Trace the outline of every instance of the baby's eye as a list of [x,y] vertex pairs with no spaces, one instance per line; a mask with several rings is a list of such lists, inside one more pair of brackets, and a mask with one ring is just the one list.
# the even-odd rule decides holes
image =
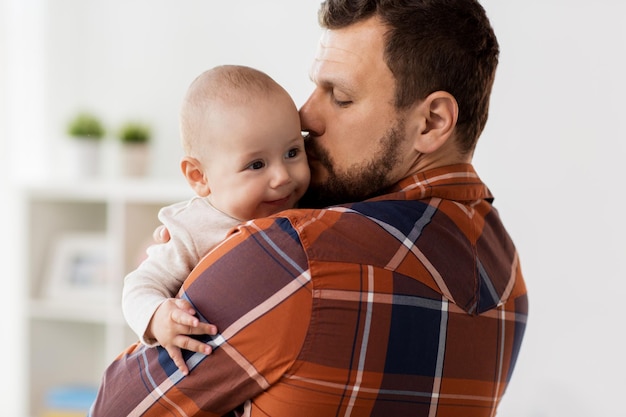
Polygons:
[[289,158],[294,158],[300,153],[300,149],[298,148],[293,148],[288,151],[286,155],[288,159]]
[[266,164],[262,161],[254,161],[247,167],[252,170],[257,170],[262,169],[265,165]]

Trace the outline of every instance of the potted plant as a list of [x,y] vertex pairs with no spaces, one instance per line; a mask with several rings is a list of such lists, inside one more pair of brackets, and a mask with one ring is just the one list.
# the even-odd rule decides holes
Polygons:
[[72,119],[69,121],[67,131],[70,136],[78,139],[82,139],[98,141],[104,136],[105,130],[99,118],[90,113],[83,112],[78,114]]
[[91,113],[87,112],[80,112],[70,119],[67,125],[67,133],[71,139],[69,143],[71,155],[70,162],[73,168],[72,174],[76,176],[90,177],[95,176],[99,173],[100,167],[101,151],[101,142],[105,134],[105,130],[102,123],[98,117]]
[[149,162],[149,146],[152,134],[151,129],[148,125],[138,122],[131,121],[123,124],[119,131],[118,136],[122,146],[122,165],[123,173],[128,176],[143,176],[147,173]]

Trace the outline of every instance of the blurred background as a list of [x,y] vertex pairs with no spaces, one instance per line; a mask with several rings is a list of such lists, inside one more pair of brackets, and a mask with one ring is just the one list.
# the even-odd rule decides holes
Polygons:
[[[187,196],[190,192],[179,174],[178,109],[187,86],[203,70],[224,63],[246,64],[266,71],[291,93],[297,105],[303,104],[312,88],[308,73],[320,32],[316,16],[319,1],[235,0],[227,2],[130,0],[122,3],[99,0],[0,0],[0,213],[3,219],[1,328],[5,335],[0,396],[1,415],[38,417],[67,406],[67,397],[79,398],[128,339],[112,301],[103,293],[116,294],[120,282],[100,284],[94,276],[86,293],[101,301],[77,306],[55,295],[65,284],[55,274],[59,252],[70,258],[72,245],[92,248],[91,257],[103,243],[113,275],[120,276],[135,263],[153,225],[148,221],[161,204]],[[530,294],[531,315],[515,374],[497,415],[507,417],[626,416],[620,400],[626,390],[622,300],[626,292],[626,223],[621,207],[624,174],[620,171],[625,153],[626,41],[626,4],[617,0],[598,0],[592,3],[580,0],[482,0],[501,44],[501,59],[492,97],[490,118],[474,157],[475,168],[496,196],[495,204],[517,245]],[[70,123],[83,112],[96,117],[102,128],[95,171],[75,166],[76,138],[67,133]],[[120,130],[130,122],[148,128],[148,160],[145,172],[127,173],[124,168],[127,145]],[[104,240],[87,244],[86,236],[97,235]],[[82,234],[69,240],[68,231]]]

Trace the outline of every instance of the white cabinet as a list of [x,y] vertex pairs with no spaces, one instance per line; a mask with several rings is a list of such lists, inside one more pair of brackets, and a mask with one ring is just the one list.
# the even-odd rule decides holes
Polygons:
[[25,186],[22,195],[22,219],[26,222],[23,255],[28,290],[26,348],[27,375],[26,390],[28,415],[35,417],[43,416],[47,410],[46,397],[53,389],[68,386],[97,386],[105,368],[122,350],[136,339],[123,320],[120,304],[123,277],[138,264],[158,223],[157,212],[164,205],[189,198],[192,192],[185,183],[169,181],[126,180],[122,182],[89,182],[73,184]]

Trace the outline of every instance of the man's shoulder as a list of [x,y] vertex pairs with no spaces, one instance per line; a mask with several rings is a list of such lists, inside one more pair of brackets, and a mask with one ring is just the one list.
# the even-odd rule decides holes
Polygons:
[[244,231],[251,234],[261,233],[268,238],[274,238],[280,235],[288,236],[292,239],[298,241],[307,251],[314,247],[335,247],[343,242],[368,241],[373,244],[381,234],[388,234],[389,229],[396,229],[408,233],[415,223],[415,218],[428,209],[428,204],[424,202],[405,200],[379,200],[377,201],[367,201],[318,209],[310,209],[302,208],[286,210],[270,217],[252,220],[239,227]]
[[293,228],[301,231],[332,227],[341,220],[360,221],[391,222],[400,218],[417,216],[429,207],[428,201],[400,199],[377,199],[328,207],[319,209],[299,208],[286,210],[266,218],[252,220],[248,223],[260,228],[269,227],[274,224]]
[[296,246],[302,247],[305,251],[317,237],[326,231],[332,229],[342,215],[342,213],[334,208],[313,209],[301,208],[285,210],[271,216],[250,220],[238,226],[235,232],[228,237],[244,244],[247,242],[255,242],[255,245],[264,242],[275,248],[280,248],[281,250],[290,249]]
[[287,230],[292,229],[301,232],[332,227],[340,218],[348,213],[356,213],[349,208],[349,204],[344,206],[335,206],[317,209],[303,208],[296,208],[282,211],[269,217],[252,220],[245,223],[261,229],[269,228],[275,226],[282,230]]

